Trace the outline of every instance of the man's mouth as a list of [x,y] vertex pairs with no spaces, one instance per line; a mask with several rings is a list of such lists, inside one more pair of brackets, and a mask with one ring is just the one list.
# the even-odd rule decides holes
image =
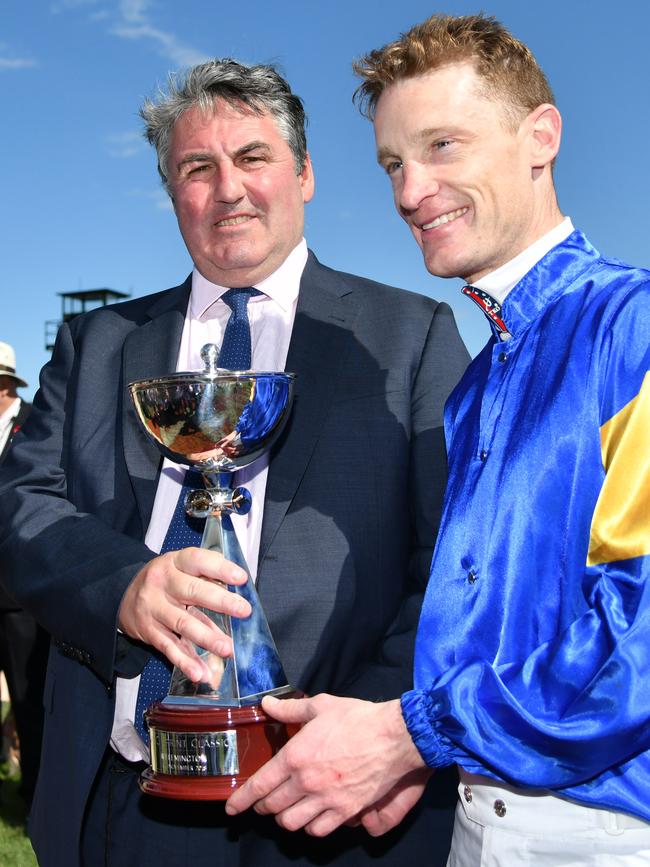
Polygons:
[[223,219],[214,223],[215,227],[221,227],[238,225],[249,221],[255,218],[251,216],[247,215],[237,216]]
[[458,209],[439,216],[432,221],[432,222],[421,225],[420,229],[424,231],[429,229],[436,228],[447,223],[452,222],[466,213],[470,209],[467,207],[462,207]]

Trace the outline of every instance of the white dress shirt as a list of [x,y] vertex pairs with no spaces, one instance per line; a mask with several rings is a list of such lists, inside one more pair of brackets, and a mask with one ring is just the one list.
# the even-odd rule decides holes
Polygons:
[[[248,306],[251,335],[251,369],[263,371],[283,371],[285,367],[297,304],[300,281],[307,259],[307,247],[304,238],[275,273],[254,286],[263,294],[251,297]],[[204,366],[200,357],[200,349],[207,343],[214,343],[220,347],[231,310],[220,298],[229,288],[210,283],[195,269],[192,275],[192,286],[176,366],[177,371],[202,370]],[[256,581],[265,492],[268,469],[268,456],[264,456],[248,467],[235,473],[234,484],[246,486],[252,495],[252,507],[248,515],[232,515],[232,522],[252,577]],[[140,677],[118,678],[116,686],[116,705],[110,746],[130,761],[149,760],[149,751],[135,730],[133,723]],[[186,468],[164,459],[145,542],[150,550],[159,553],[178,499]]]
[[21,398],[16,398],[0,416],[0,454],[2,451],[6,443],[9,438],[13,422],[19,411],[21,402]]

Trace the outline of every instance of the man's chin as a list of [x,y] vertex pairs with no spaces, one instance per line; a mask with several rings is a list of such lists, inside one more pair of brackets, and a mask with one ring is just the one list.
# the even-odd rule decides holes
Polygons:
[[216,284],[232,287],[239,287],[252,285],[267,276],[265,265],[266,261],[265,257],[257,257],[251,256],[241,257],[217,257],[197,263],[197,268],[205,278]]
[[460,277],[465,272],[462,263],[450,262],[435,256],[428,257],[424,251],[424,263],[426,268],[432,276],[440,278],[455,278]]

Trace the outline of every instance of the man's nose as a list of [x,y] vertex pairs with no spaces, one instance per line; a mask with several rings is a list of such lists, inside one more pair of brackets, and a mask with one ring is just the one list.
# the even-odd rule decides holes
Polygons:
[[434,196],[438,193],[440,186],[431,167],[415,162],[404,163],[401,172],[400,183],[396,192],[396,198],[398,209],[403,213],[416,211],[424,199]]
[[226,163],[219,166],[219,170],[215,173],[214,196],[217,201],[232,203],[239,201],[245,194],[245,188],[240,170],[236,166]]

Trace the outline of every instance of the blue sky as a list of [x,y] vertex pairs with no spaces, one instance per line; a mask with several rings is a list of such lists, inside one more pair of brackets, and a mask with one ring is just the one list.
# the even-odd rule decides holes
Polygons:
[[436,11],[460,14],[482,10],[496,16],[531,47],[551,81],[565,123],[563,144],[556,170],[560,206],[604,253],[650,267],[650,245],[646,205],[650,197],[648,165],[649,116],[647,34],[650,28],[650,4],[645,0],[606,3],[601,0],[499,0],[482,4],[449,0],[441,7],[419,0],[385,3],[380,0],[292,0],[232,2],[187,0],[3,0],[0,16],[0,85],[2,93],[0,183],[4,201],[0,214],[0,338],[16,346],[19,373],[31,383],[22,395],[32,396],[39,370],[48,357],[44,347],[44,320],[60,318],[59,292],[107,286],[137,296],[178,284],[192,268],[157,176],[154,154],[141,138],[137,107],[171,71],[215,55],[278,64],[306,105],[309,117],[308,138],[316,173],[316,196],[307,209],[306,236],[320,260],[332,266],[427,294],[452,303],[463,337],[474,355],[488,336],[481,314],[459,294],[460,281],[433,279],[425,270],[413,239],[392,209],[388,180],[375,164],[372,129],[350,102],[356,82],[349,66],[352,58],[395,38],[397,34]]

